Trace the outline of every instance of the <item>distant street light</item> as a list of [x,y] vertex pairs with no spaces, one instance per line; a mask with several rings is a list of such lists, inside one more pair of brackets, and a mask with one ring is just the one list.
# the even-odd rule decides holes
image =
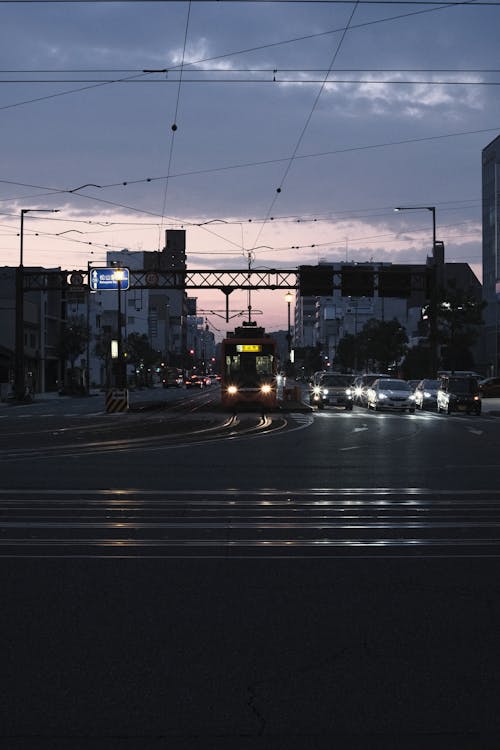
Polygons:
[[436,206],[422,206],[401,206],[394,209],[395,211],[426,210],[432,212],[432,280],[429,303],[429,340],[431,360],[431,376],[436,379],[438,367],[438,322],[437,318],[438,286],[438,265],[444,261],[444,257],[438,256],[436,249]]
[[55,213],[60,211],[56,209],[34,209],[26,208],[20,210],[20,252],[19,265],[16,271],[16,283],[15,306],[16,310],[15,325],[15,351],[14,382],[15,396],[17,401],[22,401],[25,396],[25,368],[24,345],[24,271],[23,263],[24,241],[24,217],[26,213],[41,212],[46,212]]

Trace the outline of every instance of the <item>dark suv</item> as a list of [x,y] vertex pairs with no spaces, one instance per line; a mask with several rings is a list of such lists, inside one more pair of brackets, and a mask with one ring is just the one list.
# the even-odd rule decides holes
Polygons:
[[481,401],[478,382],[476,378],[467,376],[460,376],[451,374],[441,376],[439,380],[439,387],[437,393],[437,409],[438,413],[443,411],[449,414],[453,411],[462,411],[468,414],[472,412],[478,415],[481,413]]
[[327,405],[343,406],[346,410],[352,410],[353,406],[352,393],[352,376],[347,374],[342,374],[330,372],[323,372],[317,379],[310,393],[310,403],[317,406],[320,409]]

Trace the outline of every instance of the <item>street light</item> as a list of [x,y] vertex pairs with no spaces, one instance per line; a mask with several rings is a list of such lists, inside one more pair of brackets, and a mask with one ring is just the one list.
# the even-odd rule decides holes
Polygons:
[[121,310],[121,284],[125,277],[124,269],[116,268],[113,273],[113,277],[117,284],[118,297],[117,314],[117,365],[116,388],[125,388],[123,366],[123,358]]
[[287,322],[288,320],[287,334],[287,338],[288,358],[290,361],[291,347],[291,303],[293,299],[293,296],[291,292],[286,292],[285,299],[287,303],[287,311],[288,315]]
[[432,212],[432,281],[430,294],[429,317],[429,337],[431,360],[431,374],[434,379],[437,376],[438,362],[438,326],[437,315],[438,293],[438,264],[442,263],[444,258],[438,255],[436,249],[436,206],[425,206],[401,206],[394,209],[395,211],[426,210]]
[[20,255],[18,268],[16,270],[16,283],[15,306],[16,310],[15,325],[15,352],[14,383],[15,395],[17,400],[22,401],[25,395],[25,371],[24,344],[24,291],[23,287],[24,273],[23,263],[24,241],[24,215],[31,212],[46,212],[55,213],[60,211],[56,209],[34,209],[26,208],[21,210],[20,215]]

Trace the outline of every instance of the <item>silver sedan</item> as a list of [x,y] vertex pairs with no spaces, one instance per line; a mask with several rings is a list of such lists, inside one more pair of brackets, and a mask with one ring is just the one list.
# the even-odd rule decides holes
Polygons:
[[405,380],[387,378],[376,380],[368,390],[367,395],[367,404],[369,409],[379,410],[384,409],[399,411],[407,411],[410,413],[415,413],[415,399],[410,386]]

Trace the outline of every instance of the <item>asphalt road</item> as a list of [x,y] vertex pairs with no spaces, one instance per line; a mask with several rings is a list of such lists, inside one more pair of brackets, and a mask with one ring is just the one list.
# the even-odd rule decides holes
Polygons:
[[204,401],[209,389],[189,406],[121,415],[104,415],[98,410],[41,404],[0,411],[1,614],[0,731],[2,748],[36,749],[279,748],[499,748],[500,744],[500,590],[500,482],[498,459],[500,420],[493,416],[399,415],[329,410],[320,413],[286,412],[264,420],[249,412],[232,421]]

